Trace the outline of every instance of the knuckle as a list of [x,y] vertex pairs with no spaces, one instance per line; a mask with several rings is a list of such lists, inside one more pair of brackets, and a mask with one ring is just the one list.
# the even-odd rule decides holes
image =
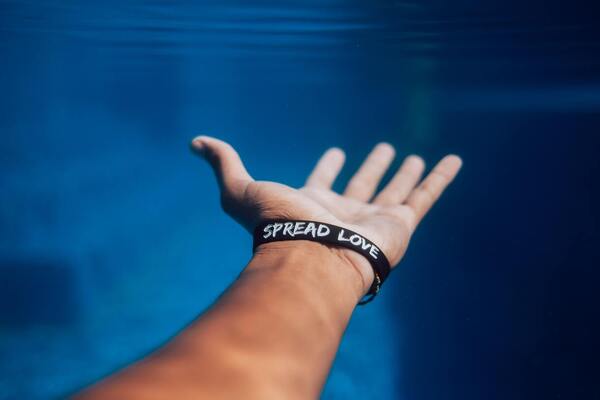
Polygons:
[[349,182],[348,187],[350,188],[354,188],[358,190],[367,189],[372,187],[373,185],[373,181],[370,177],[365,174],[360,174],[362,175],[357,175]]
[[389,157],[378,155],[380,156],[373,157],[373,159],[369,161],[368,169],[372,171],[379,171],[379,170],[387,168],[391,161]]
[[423,197],[425,201],[430,202],[430,203],[436,200],[436,196],[434,191],[430,184],[424,183],[426,184],[424,184],[418,188],[418,192],[421,197]]
[[449,174],[442,170],[434,170],[430,173],[432,177],[436,177],[440,179],[445,182],[447,182],[451,180],[451,176]]

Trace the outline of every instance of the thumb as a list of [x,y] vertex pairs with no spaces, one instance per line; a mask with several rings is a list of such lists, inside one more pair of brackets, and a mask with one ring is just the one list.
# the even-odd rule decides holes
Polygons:
[[235,149],[227,143],[218,139],[206,136],[199,136],[192,140],[191,148],[209,162],[214,172],[221,190],[221,195],[232,199],[241,200],[247,185],[254,180],[248,173]]

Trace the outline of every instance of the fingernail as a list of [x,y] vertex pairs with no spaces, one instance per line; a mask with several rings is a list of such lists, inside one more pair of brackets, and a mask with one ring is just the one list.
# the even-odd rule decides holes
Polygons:
[[194,151],[202,155],[204,155],[205,149],[206,148],[205,144],[202,140],[202,136],[198,136],[192,140],[191,146]]
[[191,141],[195,143],[202,144],[202,142],[203,136],[201,135],[196,137]]

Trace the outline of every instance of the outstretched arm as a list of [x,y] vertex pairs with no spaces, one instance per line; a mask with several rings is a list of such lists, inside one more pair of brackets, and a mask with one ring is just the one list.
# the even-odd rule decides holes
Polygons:
[[[79,394],[80,399],[133,399],[194,398],[296,399],[318,398],[354,307],[371,285],[374,275],[367,258],[351,250],[301,240],[261,244],[239,278],[211,308],[169,343],[155,353]],[[455,156],[446,156],[420,184],[424,162],[416,156],[408,157],[386,187],[374,197],[378,184],[394,157],[394,149],[385,143],[377,145],[340,195],[330,189],[344,162],[344,153],[338,149],[331,149],[325,153],[308,179],[305,187],[297,190],[277,183],[254,181],[244,167],[238,155],[230,145],[214,138],[198,137],[192,145],[213,167],[221,189],[222,205],[228,213],[250,231],[262,221],[273,219],[314,220],[345,227],[374,241],[394,266],[401,260],[415,227],[458,172],[462,162]]]

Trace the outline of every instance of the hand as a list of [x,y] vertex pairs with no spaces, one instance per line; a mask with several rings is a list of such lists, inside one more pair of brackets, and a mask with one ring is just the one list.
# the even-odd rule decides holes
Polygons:
[[[349,182],[343,194],[332,191],[332,184],[342,168],[345,158],[343,151],[337,148],[331,148],[325,152],[308,178],[304,187],[297,189],[278,183],[266,181],[255,181],[246,170],[238,154],[229,144],[217,139],[200,135],[192,141],[192,147],[210,163],[216,175],[221,191],[221,203],[224,210],[250,232],[262,221],[270,219],[285,219],[314,220],[344,227],[359,233],[375,243],[387,257],[392,267],[398,264],[407,249],[410,237],[421,220],[459,171],[462,163],[460,158],[454,155],[445,156],[420,184],[425,165],[421,158],[413,155],[406,158],[401,166],[385,188],[375,195],[379,183],[394,158],[395,152],[393,147],[386,143],[380,143],[374,148]],[[361,274],[365,293],[373,281],[373,273],[367,259],[354,251],[346,249],[337,249]]]

